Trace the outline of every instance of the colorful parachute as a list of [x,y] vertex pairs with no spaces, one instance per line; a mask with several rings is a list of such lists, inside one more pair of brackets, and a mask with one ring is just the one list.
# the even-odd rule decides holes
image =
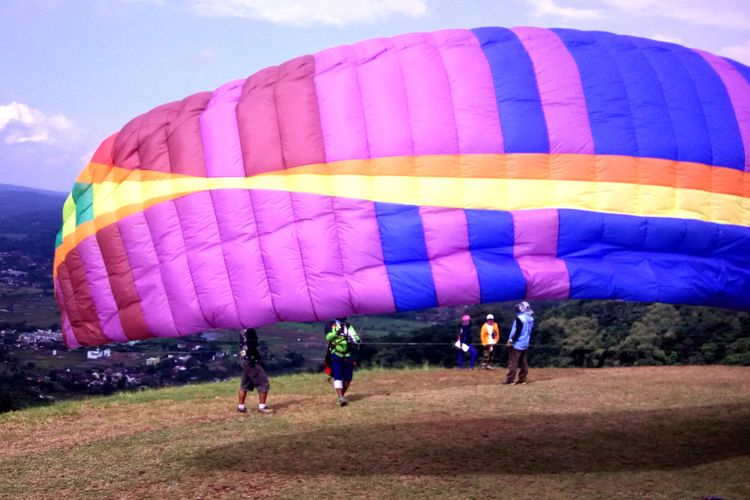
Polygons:
[[213,327],[250,327],[281,321],[312,321],[347,315],[521,299],[617,299],[710,305],[747,310],[750,305],[750,189],[750,68],[708,53],[673,44],[600,32],[529,28],[480,28],[377,39],[301,57],[210,91],[159,107],[135,119],[103,143],[79,177],[65,207],[55,255],[55,283],[67,344],[73,346],[192,334]]

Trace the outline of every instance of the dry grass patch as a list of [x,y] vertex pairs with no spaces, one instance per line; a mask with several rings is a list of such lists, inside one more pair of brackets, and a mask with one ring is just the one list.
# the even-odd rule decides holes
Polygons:
[[750,369],[731,367],[673,367],[588,370],[533,369],[529,386],[503,386],[501,372],[444,370],[366,371],[356,374],[349,407],[336,407],[331,387],[321,375],[298,375],[273,378],[271,402],[279,413],[271,417],[234,412],[235,383],[209,384],[90,400],[0,416],[0,496],[151,498],[164,495],[192,498],[235,498],[242,495],[282,497],[381,497],[632,498],[696,498],[711,494],[734,498],[750,498]]

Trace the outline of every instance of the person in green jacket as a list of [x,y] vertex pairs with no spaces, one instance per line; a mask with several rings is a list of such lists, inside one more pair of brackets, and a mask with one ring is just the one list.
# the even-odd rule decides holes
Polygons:
[[353,373],[354,363],[351,356],[352,346],[360,343],[360,339],[355,329],[345,318],[338,318],[328,324],[326,338],[330,345],[331,355],[331,366],[333,383],[337,396],[337,401],[340,406],[344,406],[348,403],[345,396],[353,377]]

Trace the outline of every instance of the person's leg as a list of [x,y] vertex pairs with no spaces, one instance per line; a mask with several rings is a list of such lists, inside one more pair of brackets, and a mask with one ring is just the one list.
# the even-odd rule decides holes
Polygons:
[[459,348],[458,350],[458,354],[457,365],[459,369],[462,369],[463,367],[463,359],[464,355],[463,351]]
[[473,346],[469,346],[469,351],[471,355],[471,359],[470,364],[471,369],[474,369],[475,367],[476,360],[477,356],[477,351]]
[[489,350],[490,346],[486,345],[483,348],[482,367],[485,368],[488,366],[490,352]]
[[520,370],[519,375],[519,383],[526,382],[528,371],[528,359],[527,350],[522,350],[519,356],[519,366]]
[[247,372],[246,366],[243,364],[242,368],[242,372],[240,382],[240,387],[238,393],[238,403],[237,410],[240,412],[246,412],[246,408],[245,403],[246,397],[248,390],[252,390],[252,382]]
[[253,382],[258,393],[258,412],[265,414],[272,414],[274,411],[266,406],[267,397],[270,390],[270,383],[267,375],[264,369],[261,365],[253,366]]
[[490,369],[494,369],[493,365],[492,364],[494,357],[494,345],[490,345],[489,348],[487,364],[487,368]]
[[339,402],[344,398],[343,389],[343,363],[342,358],[336,355],[332,355],[331,360],[331,364],[333,383],[334,388],[338,398]]
[[520,352],[515,349],[511,347],[509,350],[509,366],[506,378],[506,383],[510,384],[514,382],[517,369],[518,365],[518,356]]
[[353,365],[350,360],[345,360],[342,368],[343,386],[342,396],[345,396],[353,378]]

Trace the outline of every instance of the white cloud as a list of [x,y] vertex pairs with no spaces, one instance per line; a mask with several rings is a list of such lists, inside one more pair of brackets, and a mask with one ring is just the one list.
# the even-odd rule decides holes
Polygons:
[[595,9],[570,7],[564,7],[557,4],[552,0],[529,0],[530,5],[533,7],[533,14],[537,16],[552,16],[570,20],[585,20],[598,19],[603,17],[603,13],[599,10]]
[[683,0],[590,0],[594,3],[604,4],[614,8],[623,13],[639,16],[677,20],[697,25],[714,26],[724,28],[747,30],[750,25],[750,4],[745,0],[715,0],[711,2],[687,2]]
[[750,65],[750,39],[743,44],[727,47],[717,52],[721,55],[735,60],[747,65]]
[[217,17],[252,18],[279,25],[298,26],[308,26],[318,24],[340,26],[356,23],[361,23],[385,18],[391,14],[406,15],[415,17],[427,14],[426,0],[189,0],[189,5],[202,16]]
[[4,105],[0,105],[0,135],[4,136],[3,140],[7,144],[15,144],[29,142],[41,143],[48,142],[54,142],[62,136],[62,134],[74,131],[74,127],[71,121],[63,115],[57,114],[49,116],[42,112],[27,105],[13,101]]
[[678,37],[673,37],[665,34],[657,33],[650,36],[651,39],[665,42],[677,44],[681,45],[685,45],[686,43],[684,40]]

